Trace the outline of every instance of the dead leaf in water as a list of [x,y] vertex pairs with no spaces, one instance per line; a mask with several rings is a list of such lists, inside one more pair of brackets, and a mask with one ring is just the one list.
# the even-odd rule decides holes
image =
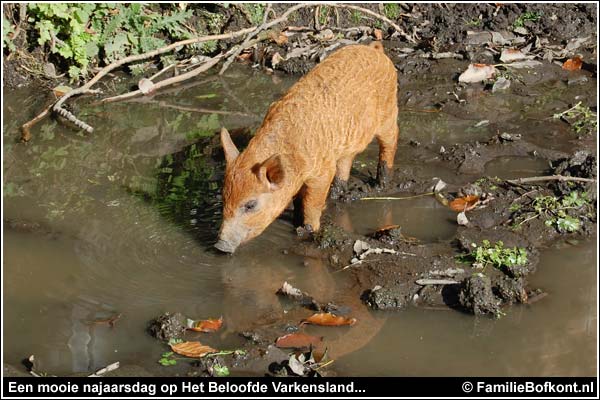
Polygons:
[[582,67],[583,61],[582,63],[582,58],[578,56],[565,60],[562,66],[562,69],[570,71],[580,70]]
[[479,196],[473,195],[467,195],[469,196],[461,197],[457,198],[450,202],[449,202],[448,206],[454,211],[460,212],[469,211],[473,209],[479,202]]
[[188,319],[186,324],[188,329],[199,332],[203,332],[207,333],[214,332],[220,329],[223,323],[223,319],[221,316],[219,319],[195,320]]
[[303,320],[301,324],[310,324],[324,326],[342,326],[347,325],[351,326],[356,323],[356,319],[339,316],[329,313],[317,313],[308,318]]
[[503,63],[507,63],[515,61],[523,60],[528,58],[521,50],[517,49],[504,49],[501,54],[500,59]]
[[461,82],[467,83],[480,82],[492,78],[496,71],[495,67],[493,65],[483,64],[470,64],[466,70],[459,76],[458,81]]
[[303,348],[316,347],[320,345],[323,341],[323,337],[318,336],[314,336],[302,333],[292,333],[278,338],[275,343],[276,347],[283,348],[292,348],[299,349]]
[[208,354],[217,352],[218,351],[209,346],[203,345],[200,342],[195,341],[191,342],[183,342],[171,345],[172,351],[176,353],[187,357],[196,358],[200,358]]
[[59,98],[61,97],[72,90],[72,88],[68,86],[64,85],[59,85],[52,89],[56,97]]

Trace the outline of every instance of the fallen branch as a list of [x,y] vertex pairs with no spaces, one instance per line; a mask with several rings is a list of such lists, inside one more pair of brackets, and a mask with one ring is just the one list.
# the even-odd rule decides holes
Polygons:
[[46,117],[52,108],[54,103],[50,103],[47,107],[45,107],[43,111],[31,120],[27,122],[21,126],[21,142],[26,142],[30,141],[32,136],[30,130],[33,126]]
[[119,362],[115,362],[101,369],[90,375],[87,376],[90,377],[100,377],[104,375],[106,373],[117,369],[121,366]]
[[419,279],[415,281],[415,283],[422,286],[433,285],[451,285],[457,284],[461,283],[457,281],[452,279]]
[[[197,68],[186,73],[170,78],[164,80],[159,82],[154,85],[153,90],[156,91],[164,87],[183,81],[187,80],[194,77],[202,72],[206,71],[219,62],[224,55],[219,55],[212,58],[211,60]],[[120,95],[107,98],[101,100],[100,103],[108,103],[133,98],[143,93],[139,89]]]
[[359,199],[362,200],[407,200],[416,198],[423,197],[431,196],[435,194],[434,192],[430,192],[428,193],[424,193],[416,195],[403,197],[366,197]]
[[268,3],[266,11],[265,11],[262,24],[256,28],[256,30],[250,33],[242,43],[241,45],[237,46],[236,50],[230,55],[224,63],[218,75],[221,75],[227,70],[229,66],[235,59],[245,48],[249,47],[248,45],[253,37],[257,35],[262,31],[266,29],[267,20],[269,15],[271,11],[271,3]]
[[235,115],[253,118],[258,118],[254,115],[239,111],[232,111],[211,109],[195,107],[189,107],[166,103],[166,102],[158,100],[152,100],[144,98],[139,99],[134,99],[128,100],[128,102],[143,103],[155,104],[161,107],[173,109],[181,111],[201,113],[209,114],[230,115]]
[[550,181],[554,180],[563,181],[588,182],[592,183],[596,182],[596,179],[558,175],[552,175],[550,176],[540,176],[521,178],[505,181],[511,184],[517,184],[517,185],[525,183],[537,182]]

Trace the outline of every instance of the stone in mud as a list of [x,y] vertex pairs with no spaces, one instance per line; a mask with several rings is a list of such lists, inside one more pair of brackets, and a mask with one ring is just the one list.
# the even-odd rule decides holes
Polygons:
[[166,311],[166,313],[149,322],[147,330],[153,337],[163,341],[168,341],[172,339],[181,337],[185,331],[186,327],[186,319],[182,314],[178,313],[172,314]]
[[414,285],[410,285],[406,283],[391,286],[386,288],[378,286],[365,292],[362,297],[364,302],[373,309],[378,310],[383,310],[402,309],[409,305],[412,297]]
[[459,301],[462,307],[476,315],[481,315],[490,314],[497,317],[500,313],[500,301],[494,294],[492,290],[491,281],[488,276],[481,274],[474,274],[464,280],[459,296]]
[[525,288],[526,283],[523,278],[512,279],[506,276],[495,281],[494,291],[504,302],[510,304],[515,303],[526,303],[528,298],[527,292]]

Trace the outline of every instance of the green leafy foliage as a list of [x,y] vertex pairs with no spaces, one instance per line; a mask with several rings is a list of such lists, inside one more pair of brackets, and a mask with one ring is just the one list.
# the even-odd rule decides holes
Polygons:
[[597,114],[592,111],[589,107],[582,105],[582,102],[578,102],[576,105],[565,111],[553,115],[553,119],[559,119],[571,125],[572,130],[577,134],[594,134],[597,130]]
[[259,3],[247,3],[242,5],[244,8],[252,24],[257,25],[261,24],[263,20],[266,7],[265,4]]
[[7,19],[3,13],[2,19],[3,17],[2,25],[3,23],[3,49],[8,48],[9,51],[13,51],[15,50],[15,46],[12,40],[12,36],[14,33],[14,29],[12,24]]
[[161,365],[166,366],[172,366],[177,364],[177,360],[174,357],[174,352],[170,351],[162,354],[162,356],[158,361]]
[[37,44],[44,46],[48,46],[51,52],[67,62],[69,75],[74,80],[87,75],[89,64],[94,63],[109,63],[129,55],[150,51],[166,45],[168,40],[180,40],[192,37],[184,22],[192,15],[192,11],[183,10],[174,6],[164,7],[154,4],[134,3],[130,4],[98,3],[28,3],[29,22],[34,24],[37,35]]
[[395,20],[400,16],[401,12],[400,6],[396,3],[386,3],[383,5],[384,11],[384,15],[388,18],[392,20]]
[[554,196],[539,196],[533,199],[529,208],[517,203],[510,206],[510,211],[517,215],[512,218],[517,221],[516,228],[528,221],[538,218],[542,218],[546,226],[552,226],[562,233],[566,232],[570,233],[580,230],[581,222],[578,217],[567,214],[572,210],[578,210],[591,204],[590,200],[586,192],[572,191],[561,198]]
[[223,366],[218,364],[215,364],[212,366],[213,376],[220,377],[225,377],[230,375],[230,372],[227,366]]
[[517,28],[518,27],[523,27],[527,21],[535,22],[539,20],[542,16],[538,13],[536,12],[526,12],[522,14],[513,22],[513,27]]
[[499,241],[492,245],[489,240],[483,240],[481,246],[475,243],[471,244],[473,248],[468,255],[461,257],[463,261],[467,261],[477,266],[484,268],[490,264],[499,269],[509,268],[508,269],[518,266],[524,266],[527,262],[527,251],[523,248],[516,247],[510,248],[505,248],[503,242]]

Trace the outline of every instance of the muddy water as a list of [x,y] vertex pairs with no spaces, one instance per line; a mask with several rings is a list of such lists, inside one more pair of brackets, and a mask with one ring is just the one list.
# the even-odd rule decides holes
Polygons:
[[[255,129],[269,104],[294,82],[286,76],[269,76],[241,66],[231,69],[224,78],[208,77],[146,101],[101,106],[81,104],[79,114],[97,128],[93,135],[83,135],[55,122],[47,120],[33,131],[34,139],[29,145],[16,144],[17,127],[44,103],[32,90],[6,93],[4,105],[4,243],[4,362],[14,364],[34,353],[42,369],[59,375],[94,370],[114,361],[138,365],[155,374],[171,374],[155,362],[166,348],[144,332],[148,320],[166,311],[177,311],[194,318],[224,316],[227,325],[221,334],[201,336],[202,341],[219,348],[234,348],[242,343],[235,331],[277,321],[285,309],[272,293],[286,280],[314,295],[344,298],[336,289],[347,278],[331,274],[321,261],[282,252],[297,243],[287,212],[259,238],[241,249],[234,257],[223,257],[211,251],[220,220],[219,186],[223,167],[218,151],[211,151],[211,136],[224,124],[235,135],[237,128]],[[370,313],[381,329],[369,332],[370,343],[357,341],[352,352],[334,363],[339,375],[442,375],[453,374],[562,375],[594,373],[596,324],[596,253],[593,241],[544,251],[538,273],[532,281],[551,294],[532,307],[515,307],[501,321],[479,319],[456,312],[412,310],[396,313]],[[569,136],[555,137],[563,126],[550,120],[544,127],[530,121],[526,106],[527,96],[511,102],[504,96],[440,112],[419,112],[437,100],[428,94],[427,74],[412,87],[417,90],[401,113],[402,138],[397,158],[411,177],[440,178],[455,183],[471,180],[445,167],[438,158],[440,146],[489,138],[503,122],[513,131],[557,149],[570,149]],[[362,201],[328,208],[333,219],[344,228],[365,234],[383,225],[400,224],[404,234],[426,242],[450,240],[455,232],[454,215],[428,197],[399,201]],[[542,160],[526,158],[493,160],[486,167],[486,174],[505,178],[539,174],[546,168]],[[538,93],[553,92],[546,104],[546,115],[562,110],[574,95],[595,99],[595,92],[548,84],[542,76]],[[375,145],[355,161],[353,174],[362,178],[373,174]],[[113,327],[102,322],[120,315]],[[236,139],[243,142],[244,130]],[[556,100],[559,90],[564,102]]]

